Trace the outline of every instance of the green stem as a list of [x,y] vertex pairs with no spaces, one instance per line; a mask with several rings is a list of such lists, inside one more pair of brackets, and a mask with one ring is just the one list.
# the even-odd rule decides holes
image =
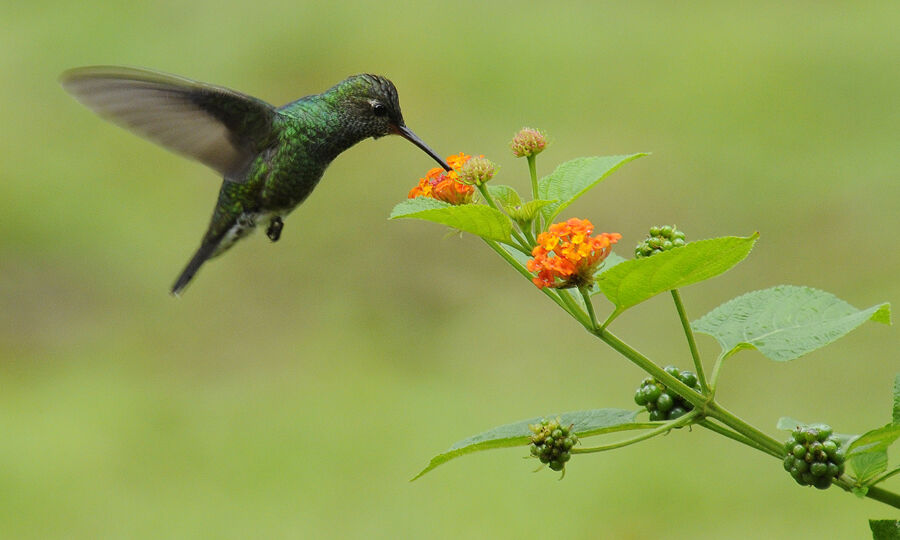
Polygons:
[[751,425],[747,423],[714,401],[710,401],[707,405],[707,414],[744,436],[767,449],[772,456],[784,457],[784,448],[783,443],[767,435]]
[[867,483],[872,486],[879,483],[896,474],[900,473],[900,467],[896,467],[896,468],[890,471],[885,472],[877,476]]
[[876,487],[869,487],[865,497],[871,498],[875,500],[894,507],[900,509],[900,494]]
[[[536,171],[536,155],[529,155],[527,158],[528,165],[532,190],[532,199],[535,200],[539,199],[538,183]],[[535,237],[540,234],[548,224],[543,223],[542,215],[539,211],[535,216],[532,225]]]
[[536,240],[531,229],[532,225],[530,222],[527,228],[520,227],[520,229],[524,235],[530,246],[536,246],[537,244]]
[[784,455],[776,454],[771,450],[744,436],[729,429],[719,425],[707,419],[705,419],[697,423],[701,426],[736,441],[780,459]]
[[[485,243],[487,244],[514,268],[518,272],[524,277],[530,281],[534,276],[494,240],[490,240],[482,237]],[[580,309],[573,311],[560,296],[553,291],[547,288],[540,288],[542,292],[582,324],[586,324],[586,317]]]
[[725,360],[732,354],[737,351],[733,350],[728,353],[724,353],[718,357],[714,365],[711,377],[709,383],[710,388],[713,395],[714,395],[720,373],[720,370],[723,365]]
[[[491,196],[485,184],[481,184],[476,186],[490,207],[502,213],[502,212]],[[523,248],[526,246],[533,246],[534,244],[528,243],[514,227],[511,232],[513,236]],[[530,249],[519,249],[528,255],[530,255]]]
[[643,441],[667,432],[672,429],[686,425],[693,422],[700,413],[693,411],[677,419],[664,423],[655,429],[639,436],[609,444],[595,447],[581,448],[572,448],[569,452],[573,454],[580,453],[593,453],[605,451],[623,447]]
[[533,199],[538,199],[538,186],[536,172],[536,155],[528,155],[527,158],[531,181]]
[[701,395],[678,379],[665,371],[645,356],[619,339],[605,328],[595,328],[589,331],[632,362],[684,398],[698,409],[705,410],[708,399]]
[[703,367],[696,344],[694,334],[691,327],[678,289],[672,289],[671,292],[679,317],[687,339],[699,382],[703,393],[710,394],[710,389],[706,379]]
[[571,309],[570,314],[573,311],[580,315],[576,318],[584,327],[590,329],[591,323],[588,316],[566,289],[559,289],[556,291],[559,296]]
[[526,256],[531,257],[531,252],[525,247],[515,242],[505,241],[504,244],[509,246],[514,249],[515,249],[521,253]]
[[714,401],[707,397],[699,394],[675,377],[667,373],[650,360],[617,338],[607,330],[600,328],[592,332],[611,347],[647,372],[688,401],[705,416],[712,417],[766,449],[774,455],[783,456],[783,447],[781,443],[748,424]]
[[592,326],[588,329],[592,331],[598,329],[598,324],[597,320],[592,303],[589,293],[586,287],[578,287],[581,294],[588,312]]

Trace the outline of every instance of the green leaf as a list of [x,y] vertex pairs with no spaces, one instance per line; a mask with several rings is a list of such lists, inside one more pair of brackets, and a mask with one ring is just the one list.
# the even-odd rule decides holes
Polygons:
[[487,184],[487,189],[492,198],[502,206],[507,207],[513,207],[521,205],[521,199],[518,193],[513,187],[505,185],[501,185]]
[[888,461],[887,450],[892,443],[900,437],[900,425],[893,423],[870,431],[854,439],[847,448],[846,456],[852,467],[859,482],[864,484],[887,469]]
[[758,237],[757,232],[749,237],[725,237],[691,242],[682,247],[659,253],[649,257],[624,261],[598,276],[597,284],[602,293],[617,307],[609,319],[613,319],[625,310],[658,294],[705,280],[725,272],[745,258],[749,253]]
[[534,199],[517,207],[506,207],[507,211],[513,219],[517,219],[524,218],[528,221],[533,220],[538,211],[555,203],[555,200]]
[[633,423],[638,412],[618,409],[596,409],[592,410],[578,411],[530,419],[497,427],[455,443],[446,451],[434,457],[427,466],[412,479],[415,480],[440,465],[454,458],[477,451],[526,445],[530,443],[531,432],[529,426],[540,422],[542,418],[554,418],[559,417],[562,424],[567,425],[572,424],[574,433],[582,437],[627,429],[628,425]]
[[847,455],[848,458],[861,454],[873,452],[885,452],[900,436],[900,425],[891,423],[879,428],[871,430],[853,441],[848,448]]
[[560,165],[549,175],[539,180],[538,193],[540,199],[549,200],[558,200],[557,204],[545,207],[544,215],[548,223],[576,199],[603,180],[619,167],[628,162],[649,154],[642,153],[628,155],[597,157],[584,157],[571,160]]
[[849,462],[859,483],[864,484],[887,469],[887,453],[884,451],[859,454],[847,459]]
[[900,372],[895,377],[893,389],[893,413],[892,418],[894,424],[900,424]]
[[900,520],[873,520],[869,520],[870,529],[872,533],[873,540],[900,540]]
[[504,242],[508,241],[511,237],[512,225],[508,217],[497,210],[484,205],[470,204],[456,206],[430,198],[418,197],[414,199],[408,199],[396,205],[390,215],[390,219],[407,218],[420,219],[439,223],[486,238]]
[[828,344],[848,333],[867,320],[890,324],[890,304],[881,304],[862,311],[828,293],[813,288],[784,285],[745,294],[719,306],[692,324],[693,330],[713,336],[723,348],[722,357],[726,357],[744,348],[755,348],[768,358],[777,361],[789,361]]

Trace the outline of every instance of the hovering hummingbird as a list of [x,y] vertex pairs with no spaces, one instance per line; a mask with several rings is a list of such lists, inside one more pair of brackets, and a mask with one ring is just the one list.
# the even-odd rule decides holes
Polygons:
[[383,76],[364,74],[351,76],[322,93],[304,97],[280,107],[229,89],[155,71],[115,66],[75,68],[62,74],[60,82],[77,100],[103,117],[170,150],[201,162],[223,175],[224,179],[210,223],[198,249],[171,288],[172,294],[179,295],[205,261],[222,253],[259,226],[265,227],[268,238],[274,242],[279,239],[285,217],[309,196],[328,166],[339,154],[368,137],[377,138],[391,134],[399,135],[413,143],[449,171],[451,167],[405,125],[394,84]]

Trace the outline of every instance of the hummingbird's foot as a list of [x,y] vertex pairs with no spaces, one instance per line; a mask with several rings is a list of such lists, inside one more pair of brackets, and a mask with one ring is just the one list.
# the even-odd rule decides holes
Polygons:
[[279,240],[283,226],[283,222],[280,217],[276,216],[271,220],[267,229],[266,233],[269,239],[273,242],[275,242]]

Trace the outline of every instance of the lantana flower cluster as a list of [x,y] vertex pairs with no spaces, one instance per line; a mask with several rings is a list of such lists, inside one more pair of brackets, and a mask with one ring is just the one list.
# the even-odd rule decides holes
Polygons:
[[573,218],[564,222],[551,225],[548,231],[540,234],[537,238],[537,244],[532,251],[533,259],[527,262],[527,269],[538,274],[532,281],[539,288],[549,287],[554,288],[582,287],[592,283],[594,273],[598,266],[611,252],[611,246],[621,240],[621,235],[617,233],[602,233],[592,237],[593,226],[590,221]]
[[443,201],[453,205],[467,204],[471,202],[475,192],[475,188],[460,181],[459,171],[472,157],[461,152],[457,155],[448,156],[446,160],[452,171],[446,171],[440,167],[436,167],[429,170],[425,177],[420,178],[418,184],[408,193],[408,198],[427,197]]

